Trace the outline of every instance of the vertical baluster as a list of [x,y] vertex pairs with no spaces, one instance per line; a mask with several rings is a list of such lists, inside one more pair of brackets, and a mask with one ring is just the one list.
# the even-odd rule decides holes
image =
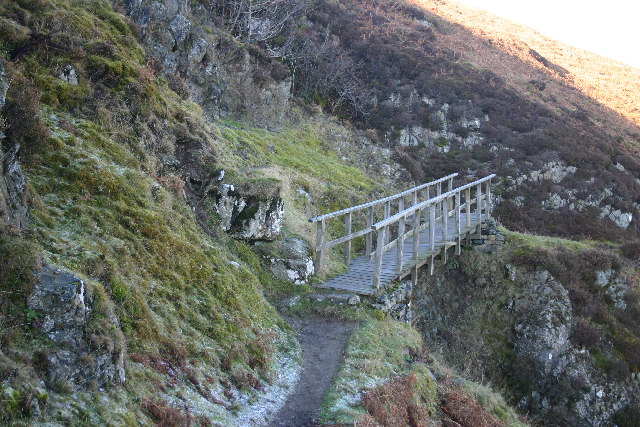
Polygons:
[[373,224],[374,218],[374,207],[370,206],[368,209],[367,220],[366,226],[369,231],[365,237],[365,247],[366,255],[370,260],[371,256],[372,248],[373,233],[370,229]]
[[420,223],[420,217],[421,213],[419,208],[415,213],[413,220],[413,250],[412,259],[417,261],[418,257],[420,235],[419,229]]
[[[414,206],[418,204],[418,192],[416,191],[414,191],[412,195],[412,206]],[[415,213],[414,211],[414,216],[417,215],[416,211]],[[413,219],[413,217],[412,216],[412,221]]]
[[377,230],[377,238],[376,257],[375,261],[374,270],[373,280],[372,284],[374,288],[378,289],[380,285],[380,278],[382,263],[383,251],[384,243],[386,238],[385,233],[386,227],[382,227],[384,228]]
[[321,219],[317,224],[317,231],[316,240],[317,244],[316,248],[315,271],[317,274],[321,270],[323,261],[323,249],[319,249],[317,248],[325,243],[326,231],[326,226],[325,219]]
[[[351,258],[351,238],[344,243],[344,263],[348,266],[350,262]],[[352,226],[352,212],[348,212],[345,216],[345,235],[347,236],[351,234]]]
[[[389,218],[391,210],[391,201],[387,201],[385,204],[384,209],[384,219],[385,219]],[[384,245],[388,244],[389,238],[389,226],[385,226],[385,238]]]
[[491,203],[492,203],[491,184],[491,179],[490,179],[486,181],[486,186],[485,191],[486,199],[485,210],[486,218],[488,219],[491,213],[492,208]]
[[[439,182],[436,187],[436,197],[441,195],[442,193],[442,184],[443,183]],[[440,201],[438,203],[437,201],[436,209],[438,210],[438,214],[441,209],[441,201]]]
[[[405,217],[401,217],[398,223],[397,245],[396,262],[396,267],[397,271],[401,271],[403,262],[403,252],[405,229]],[[404,196],[399,199],[398,211],[401,212],[404,210]]]
[[462,241],[461,230],[461,194],[458,190],[455,194],[455,218],[456,240],[457,244],[456,249],[456,255],[461,255],[461,245]]
[[436,204],[432,202],[429,206],[429,229],[430,249],[431,255],[430,270],[430,274],[433,275],[434,271],[435,247],[435,228],[436,208]]
[[465,198],[466,220],[466,226],[469,230],[471,227],[471,188],[469,187],[465,189]]
[[[432,196],[430,196],[430,185],[428,185],[425,190],[425,197],[423,201],[429,200],[428,199]],[[429,213],[428,209],[425,209],[425,215],[424,222],[427,223],[429,222]]]
[[449,192],[453,190],[453,178],[449,178],[448,183],[448,190]]
[[412,267],[411,272],[412,291],[416,292],[415,291],[417,285],[418,277],[418,269],[417,264]]
[[477,230],[477,234],[481,234],[480,233],[482,218],[482,195],[481,184],[477,184],[476,187],[476,200]]
[[449,198],[445,197],[442,201],[442,238],[443,242],[442,253],[442,262],[445,263],[447,262],[447,247],[446,247],[448,240],[448,226]]
[[448,239],[448,198],[446,197],[441,201],[442,211],[442,238],[445,243]]

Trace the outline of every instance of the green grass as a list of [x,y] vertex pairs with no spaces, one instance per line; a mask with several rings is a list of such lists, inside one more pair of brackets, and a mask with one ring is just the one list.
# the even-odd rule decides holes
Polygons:
[[422,341],[419,333],[407,324],[388,320],[384,321],[366,320],[351,336],[344,354],[344,361],[323,402],[321,409],[320,421],[326,423],[346,423],[353,422],[355,418],[364,413],[364,409],[358,404],[361,394],[365,391],[379,385],[392,376],[408,373],[411,364],[407,351],[417,352],[422,347]]
[[[388,192],[362,170],[341,159],[328,140],[337,125],[319,119],[305,121],[285,127],[277,131],[271,131],[228,120],[217,124],[215,131],[218,135],[217,148],[219,166],[227,171],[224,181],[233,184],[253,183],[259,186],[279,185],[285,204],[285,235],[297,235],[311,243],[315,243],[315,225],[307,222],[308,218],[366,202],[368,194],[374,191]],[[325,264],[318,280],[340,273],[345,269],[341,264],[341,247],[328,250]],[[338,218],[327,223],[328,231],[331,235],[338,236],[344,232],[344,223]],[[297,192],[298,188],[305,191],[313,197],[311,206]],[[364,224],[364,218],[355,217],[354,228]],[[355,249],[363,247],[363,242],[357,242]],[[348,132],[343,128],[337,128],[342,132]]]
[[489,413],[501,422],[510,427],[522,427],[527,425],[522,423],[515,412],[505,401],[503,397],[488,386],[479,384],[471,381],[465,381],[462,387],[464,392],[481,406],[485,411]]
[[[107,1],[42,0],[31,2],[4,2],[0,7],[0,14],[19,18],[68,50],[51,49],[37,44],[11,68],[41,93],[42,121],[50,132],[22,163],[30,186],[31,224],[25,240],[0,237],[1,267],[12,274],[0,276],[2,291],[17,280],[24,285],[10,302],[11,316],[20,321],[18,332],[24,339],[4,339],[0,356],[0,382],[12,378],[23,383],[22,396],[38,386],[32,358],[36,348],[46,348],[25,321],[38,314],[25,311],[24,301],[32,283],[25,279],[33,269],[35,252],[47,263],[70,271],[85,279],[94,296],[95,309],[88,325],[88,332],[115,337],[118,333],[105,314],[111,309],[117,314],[128,352],[149,355],[192,366],[201,385],[206,373],[220,390],[234,388],[250,394],[252,388],[241,380],[252,375],[264,382],[273,379],[274,356],[295,350],[295,343],[290,342],[291,331],[264,297],[265,286],[274,281],[253,258],[243,257],[236,244],[224,235],[214,239],[203,232],[178,188],[171,185],[175,181],[159,179],[155,149],[144,144],[152,138],[146,123],[163,123],[158,132],[179,137],[195,137],[207,144],[215,139],[196,105],[182,100],[147,67],[147,60],[122,15],[115,13]],[[143,417],[139,404],[142,397],[167,398],[161,391],[168,378],[137,364],[124,389],[115,387],[109,398],[92,407],[91,391],[78,396],[79,408],[60,417],[106,424]],[[71,63],[78,72],[79,85],[73,88],[57,78],[60,65]],[[169,393],[173,399],[195,387],[190,380],[181,377]],[[58,408],[67,400],[61,390],[51,393],[48,406]],[[4,54],[10,55],[15,43],[0,32]],[[227,410],[223,406],[209,404],[206,408],[214,418]],[[109,405],[117,403],[121,410],[112,412]],[[3,421],[17,413],[13,409],[9,415],[2,413]],[[274,182],[268,178],[261,183],[268,187]],[[4,257],[5,249],[12,257]]]
[[[225,147],[220,164],[235,168],[240,163],[246,168],[257,168],[266,165],[282,168],[291,174],[301,176],[315,183],[321,183],[323,190],[337,196],[327,209],[332,209],[339,203],[345,201],[341,198],[350,193],[365,193],[372,190],[375,185],[374,181],[361,170],[340,159],[335,151],[331,149],[326,140],[322,137],[323,131],[319,123],[307,122],[274,132],[230,121],[222,121],[218,127],[221,137],[221,142]],[[237,162],[237,156],[242,156],[242,162]],[[340,189],[343,194],[333,194]]]
[[555,237],[535,235],[510,231],[504,228],[500,228],[500,232],[505,235],[507,242],[517,246],[535,249],[555,249],[559,247],[575,250],[582,250],[593,249],[598,242],[585,240],[579,241],[560,238]]

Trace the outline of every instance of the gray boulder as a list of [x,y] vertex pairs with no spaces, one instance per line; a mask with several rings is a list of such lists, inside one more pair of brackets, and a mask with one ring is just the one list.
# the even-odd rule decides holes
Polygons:
[[358,295],[347,293],[333,293],[331,294],[312,294],[308,296],[311,301],[320,302],[329,302],[342,305],[340,304],[356,305],[360,303],[360,298]]
[[[94,298],[83,280],[67,272],[45,266],[38,274],[38,280],[27,302],[27,307],[40,315],[36,326],[54,343],[54,348],[46,353],[46,374],[49,384],[64,382],[71,388],[76,389],[88,386],[99,386],[111,383],[125,383],[124,358],[124,342],[117,319],[108,306],[94,307]],[[94,316],[94,310],[98,312],[99,316]],[[103,320],[97,322],[98,317]]]
[[258,184],[247,183],[236,186],[227,184],[220,185],[216,198],[216,209],[221,219],[221,227],[236,239],[251,240],[274,240],[280,233],[284,215],[284,203],[280,195],[280,187],[274,184],[269,186],[262,182]]
[[73,86],[77,86],[78,85],[77,74],[75,69],[72,65],[68,64],[63,67],[63,68],[58,77],[60,79]]
[[308,243],[301,239],[297,238],[287,238],[280,241],[269,243],[260,243],[256,244],[256,249],[262,256],[268,269],[277,277],[284,280],[288,280],[296,284],[306,284],[314,272],[314,266],[311,254],[311,249]]

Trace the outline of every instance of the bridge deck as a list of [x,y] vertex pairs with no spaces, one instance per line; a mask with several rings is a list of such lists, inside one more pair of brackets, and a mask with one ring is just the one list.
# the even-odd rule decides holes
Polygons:
[[[413,236],[405,239],[403,249],[403,261],[401,271],[397,267],[397,247],[392,247],[383,254],[382,268],[380,278],[380,284],[381,288],[398,278],[406,276],[417,263],[418,267],[431,259],[431,255],[439,253],[444,246],[454,246],[458,236],[455,232],[455,223],[451,217],[447,225],[449,240],[445,243],[442,239],[442,221],[438,220],[435,224],[435,243],[433,253],[431,250],[431,246],[429,229],[422,230],[419,239],[419,246],[417,259],[413,259]],[[319,286],[322,287],[349,291],[364,295],[371,295],[377,290],[372,286],[375,264],[375,257],[360,256],[351,261],[345,273],[328,280]],[[466,214],[461,213],[461,237],[476,230],[477,213],[470,213],[472,227],[466,227]]]

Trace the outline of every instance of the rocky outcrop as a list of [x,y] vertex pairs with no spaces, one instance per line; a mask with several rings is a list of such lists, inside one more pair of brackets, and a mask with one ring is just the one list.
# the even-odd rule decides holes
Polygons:
[[4,153],[0,144],[0,221],[12,228],[18,230],[25,228],[28,220],[28,209],[25,198],[26,181],[19,163],[18,158],[19,145],[16,144],[10,147],[8,151]]
[[523,277],[529,282],[528,291],[522,298],[512,302],[513,308],[519,318],[515,327],[516,334],[515,347],[519,367],[526,368],[521,372],[522,380],[530,382],[531,392],[523,398],[519,404],[521,409],[546,415],[548,419],[557,418],[565,425],[603,425],[611,420],[613,415],[628,403],[628,392],[621,384],[600,381],[591,366],[589,352],[579,350],[572,346],[569,340],[572,326],[572,309],[568,291],[546,271],[539,271],[535,275]]
[[513,309],[518,313],[519,319],[515,326],[516,336],[515,346],[518,356],[527,360],[537,383],[547,381],[552,372],[562,370],[560,355],[565,353],[569,346],[569,336],[571,328],[572,314],[571,304],[568,295],[568,291],[546,271],[540,271],[535,274],[529,282],[527,293],[521,298],[512,302]]
[[615,270],[609,269],[602,271],[597,271],[596,276],[595,285],[600,288],[604,288],[604,293],[610,298],[616,308],[621,309],[627,309],[627,304],[624,298],[629,288],[628,284],[624,279],[619,276]]
[[[594,357],[589,350],[576,346],[572,338],[580,323],[576,320],[568,289],[547,271],[528,272],[522,267],[502,263],[498,258],[505,255],[505,248],[490,251],[468,251],[462,255],[458,266],[444,266],[432,277],[425,274],[414,292],[414,308],[415,322],[423,333],[429,346],[442,346],[444,354],[451,355],[449,362],[463,369],[471,366],[481,376],[501,378],[515,390],[521,390],[517,396],[520,410],[545,425],[552,422],[559,425],[576,426],[609,425],[615,413],[627,405],[638,388],[638,383],[626,378],[614,378],[594,364]],[[612,295],[621,295],[622,285],[612,270],[597,272],[594,286],[603,288]],[[475,248],[487,246],[487,242]]]
[[280,188],[276,185],[267,185],[246,183],[236,186],[229,184],[221,184],[216,198],[216,209],[221,221],[221,227],[234,238],[248,240],[273,240],[279,235],[282,226],[284,213],[284,203],[280,195]]
[[404,282],[398,286],[395,290],[381,295],[377,297],[372,305],[373,307],[386,313],[392,318],[398,321],[409,323],[412,323],[413,315],[411,307],[412,299],[412,287],[411,282]]
[[214,12],[208,9],[204,2],[191,2],[184,0],[120,0],[127,12],[142,30],[142,41],[149,55],[162,65],[163,73],[177,92],[185,91],[212,116],[239,115],[264,124],[281,121],[287,112],[291,95],[291,81],[287,67],[255,50],[249,51],[228,35],[218,30],[219,24],[213,21]]
[[[20,165],[18,159],[19,145],[5,141],[5,136],[0,125],[0,226],[7,226],[16,230],[21,230],[26,226],[28,218],[28,210],[25,199],[26,182]],[[9,85],[9,81],[4,64],[0,59],[0,112],[4,106],[6,95]]]
[[306,284],[314,272],[314,266],[311,254],[311,249],[308,243],[301,239],[297,238],[286,238],[281,241],[277,241],[272,243],[265,243],[261,242],[256,244],[257,251],[261,254],[268,269],[277,277],[283,280],[287,280],[297,284]]
[[54,345],[52,349],[39,354],[40,364],[45,371],[47,382],[51,385],[65,384],[70,389],[100,386],[111,383],[125,383],[124,358],[124,344],[118,321],[113,312],[104,306],[98,307],[89,287],[79,278],[67,272],[46,266],[38,273],[38,281],[28,299],[27,308],[33,312],[34,323]]

